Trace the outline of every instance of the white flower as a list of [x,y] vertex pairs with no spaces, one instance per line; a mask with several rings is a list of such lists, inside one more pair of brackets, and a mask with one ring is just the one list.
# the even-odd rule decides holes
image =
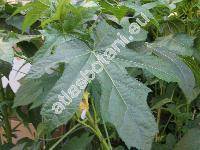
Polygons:
[[82,118],[84,120],[86,117],[86,115],[89,110],[89,105],[88,101],[89,97],[89,94],[86,90],[86,93],[85,91],[83,95],[83,99],[80,103],[80,107],[79,105],[81,113],[81,114],[80,118],[81,116],[81,120]]
[[83,121],[86,117],[87,110],[85,109],[83,109],[81,114],[81,118]]
[[19,82],[19,80],[25,76],[29,71],[31,67],[31,65],[32,64],[28,63],[25,64],[26,61],[23,59],[17,58],[15,57],[13,61],[13,66],[11,71],[9,75],[9,79],[8,79],[4,76],[1,78],[2,82],[3,88],[6,88],[8,85],[9,84],[14,93],[16,93],[21,85]]

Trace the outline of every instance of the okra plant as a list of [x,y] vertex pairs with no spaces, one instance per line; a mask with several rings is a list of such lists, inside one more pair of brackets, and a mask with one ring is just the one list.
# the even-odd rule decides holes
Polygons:
[[[0,89],[0,123],[2,130],[1,148],[6,149],[61,149],[65,150],[90,149],[115,150],[128,149],[155,150],[160,149],[175,150],[198,150],[200,138],[200,105],[199,100],[200,86],[200,2],[196,0],[122,0],[79,0],[75,1],[65,0],[36,0],[23,5],[19,3],[14,5],[0,0],[0,72],[1,76]],[[32,123],[36,131],[34,139],[23,138],[13,145],[13,139],[16,134],[17,127],[11,127],[11,117],[15,117],[28,128],[28,123]]]

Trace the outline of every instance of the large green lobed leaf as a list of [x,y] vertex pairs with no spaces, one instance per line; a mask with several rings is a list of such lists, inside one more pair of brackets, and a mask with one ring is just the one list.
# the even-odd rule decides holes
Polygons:
[[[129,76],[126,70],[126,67],[138,67],[147,70],[157,77],[168,82],[180,82],[183,78],[178,74],[183,72],[177,67],[177,63],[172,63],[162,57],[162,55],[155,55],[152,53],[141,53],[121,46],[120,51],[108,65],[103,64],[101,72],[95,75],[101,86],[101,98],[99,99],[101,115],[106,122],[110,122],[115,126],[118,133],[128,147],[136,147],[140,149],[150,150],[152,141],[157,131],[157,126],[154,118],[146,102],[147,96],[151,90],[135,79]],[[56,82],[50,90],[45,93],[42,98],[44,103],[41,113],[45,120],[43,120],[49,124],[49,127],[53,129],[67,122],[74,114],[77,110],[81,100],[84,88],[80,89],[79,94],[72,101],[70,105],[66,105],[64,111],[60,114],[56,114],[52,109],[52,105],[58,101],[58,95],[63,91],[67,92],[69,88],[77,82],[82,77],[79,71],[92,70],[91,65],[98,60],[98,55],[102,55],[107,48],[111,47],[111,44],[118,38],[117,33],[123,34],[124,36],[129,37],[128,28],[129,23],[126,21],[122,23],[124,29],[116,29],[109,25],[104,21],[100,21],[93,32],[94,43],[94,47],[88,47],[88,45],[77,39],[64,36],[58,36],[55,34],[49,34],[46,43],[39,51],[34,58],[34,62],[30,73],[27,77],[27,79],[35,79],[40,78],[48,73],[47,70],[54,68],[60,63],[64,63],[65,68],[60,78]],[[137,41],[145,41],[147,33],[143,29],[130,42]],[[187,72],[188,70],[182,62],[181,65],[185,67]],[[177,58],[173,58],[178,62]],[[187,82],[183,85],[187,86]]]

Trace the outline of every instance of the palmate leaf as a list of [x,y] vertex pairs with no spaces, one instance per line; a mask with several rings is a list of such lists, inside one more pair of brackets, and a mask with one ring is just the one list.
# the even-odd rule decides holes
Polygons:
[[124,36],[128,39],[129,39],[130,35],[134,42],[135,41],[145,41],[147,37],[147,31],[146,31],[141,28],[140,33],[136,35],[132,34],[132,36],[129,31],[129,23],[128,18],[124,18],[120,21],[120,25],[123,26],[124,29],[122,30],[116,29],[110,26],[105,22],[98,24],[98,25],[95,30],[94,40],[95,48],[98,52],[105,51],[106,48],[111,47],[111,45],[115,40],[119,38],[120,37],[116,35],[119,31],[120,35]]
[[12,63],[14,55],[14,53],[13,46],[18,43],[22,41],[28,41],[34,38],[40,37],[36,35],[25,35],[15,34],[13,33],[9,35],[3,34],[1,32],[0,37],[0,59],[7,62]]
[[66,108],[63,112],[62,114],[58,115],[53,111],[52,110],[52,105],[56,102],[58,101],[58,95],[61,94],[62,89],[63,91],[67,92],[70,87],[70,86],[75,85],[77,80],[81,78],[80,71],[84,71],[89,69],[91,63],[95,61],[94,56],[90,53],[86,52],[86,54],[80,56],[75,59],[75,58],[72,60],[67,64],[62,76],[58,81],[49,94],[48,94],[46,99],[48,100],[43,106],[42,112],[41,113],[45,119],[45,120],[49,122],[51,127],[56,127],[64,123],[71,118],[76,111],[78,107],[80,102],[81,102],[82,96],[84,89],[81,90],[79,95],[73,99],[72,103],[68,106],[66,106]]
[[177,34],[173,35],[174,34],[166,36],[165,37],[161,37],[155,40],[154,44],[158,44],[156,45],[166,48],[171,52],[175,53],[179,55],[186,56],[192,56],[193,52],[193,48],[194,38],[189,36],[185,34]]
[[150,91],[146,86],[134,79],[128,76],[125,70],[121,69],[120,63],[113,63],[105,67],[103,72],[97,75],[102,87],[102,95],[100,103],[102,116],[105,120],[115,125],[119,135],[124,140],[126,144],[129,148],[133,146],[142,149],[150,149],[152,141],[154,136],[157,131],[157,127],[155,122],[153,116],[149,110],[146,100],[147,96]]
[[[130,49],[121,46],[120,52],[109,65],[103,65],[102,73],[96,74],[96,79],[101,83],[101,88],[100,109],[103,119],[113,124],[116,128],[120,136],[129,147],[133,146],[142,149],[150,149],[153,137],[157,131],[157,127],[150,110],[146,102],[146,98],[150,90],[140,82],[128,76],[125,67],[137,67],[145,69],[149,71],[158,77],[169,82],[178,82],[178,77],[174,71],[171,71],[171,64],[149,53],[141,55],[140,53],[137,53]],[[58,101],[58,96],[62,90],[66,92],[73,85],[75,85],[77,80],[82,78],[80,71],[91,70],[91,65],[97,61],[97,55],[104,53],[105,49],[111,46],[114,41],[120,37],[116,36],[118,32],[128,37],[128,24],[123,23],[124,29],[115,29],[102,20],[95,29],[93,38],[95,42],[93,48],[89,47],[83,42],[74,38],[64,37],[60,37],[56,34],[49,34],[46,43],[42,49],[37,53],[30,73],[26,78],[32,79],[33,78],[40,78],[45,74],[46,74],[44,70],[54,68],[59,63],[65,63],[65,68],[62,75],[48,93],[43,97],[44,103],[41,113],[45,120],[49,125],[50,128],[54,128],[67,122],[73,115],[76,111],[82,98],[83,88],[80,90],[78,95],[73,99],[71,104],[66,106],[64,111],[58,115],[52,110],[52,105]],[[138,35],[133,37],[133,41],[145,41],[147,33],[142,29]],[[52,39],[59,39],[52,42]],[[52,43],[48,43],[49,40]]]
[[[155,68],[152,70],[148,69],[150,72],[159,78],[169,82],[173,78],[176,83],[177,80],[180,88],[181,88],[187,99],[190,102],[196,98],[196,96],[200,93],[199,88],[196,88],[196,85],[194,75],[191,69],[189,68],[181,57],[188,56],[188,57],[192,55],[193,53],[193,38],[185,34],[178,34],[174,35],[170,35],[165,37],[161,37],[156,40],[155,42],[151,43],[146,43],[146,47],[145,45],[144,47],[145,43],[133,44],[131,44],[131,48],[135,51],[141,51],[144,53],[151,53],[151,52],[158,56],[160,60],[155,60],[153,61],[149,60],[153,56],[145,56],[144,58],[144,54],[137,62],[143,62],[141,61],[150,62],[145,64],[148,64],[157,63],[157,69],[164,71],[163,74],[157,74],[161,72],[160,71],[157,73]],[[164,61],[169,67],[165,66],[168,68],[167,72],[166,69],[159,68],[158,66],[164,66],[164,65],[165,64],[161,65]],[[127,54],[127,56],[126,56],[128,60],[133,60],[134,56],[131,55],[133,54]],[[135,63],[136,66],[139,66],[141,64]],[[167,77],[169,77],[169,81],[168,81]],[[145,65],[143,68],[146,69]]]
[[180,87],[184,93],[188,101],[191,102],[199,94],[198,89],[195,90],[195,79],[193,74],[190,68],[175,54],[165,50],[164,48],[157,48],[153,51],[158,55],[162,57],[166,60],[170,62],[169,63],[173,64],[172,67],[172,68],[179,78],[180,79],[178,83]]
[[[139,34],[135,35],[131,35],[133,39],[134,40],[129,43],[134,43],[133,41],[137,41],[135,43],[139,43],[135,45],[139,45],[136,47],[134,46],[130,49],[121,47],[121,51],[117,54],[116,59],[118,61],[120,61],[122,66],[125,67],[135,67],[142,68],[147,70],[157,77],[164,80],[168,82],[175,82],[179,81],[179,79],[175,72],[171,70],[172,66],[167,62],[164,60],[159,58],[152,55],[150,50],[149,49],[143,41],[145,41],[147,37],[147,33],[145,30],[141,29]],[[94,40],[96,42],[95,45],[99,53],[104,53],[102,52],[107,48],[118,38],[116,35],[119,31],[120,35],[126,36],[127,40],[130,36],[130,34],[128,28],[129,28],[129,24],[127,19],[122,19],[121,24],[124,28],[123,30],[119,30],[106,25],[106,23],[100,23],[96,28],[96,35],[97,35]],[[145,50],[145,52],[141,51]]]
[[171,70],[172,69],[178,77],[179,78],[179,82],[178,83],[180,87],[184,93],[188,101],[190,102],[195,99],[199,92],[200,92],[198,88],[194,88],[196,87],[195,79],[193,74],[191,70],[184,62],[179,56],[179,55],[186,56],[191,56],[193,53],[193,47],[192,49],[193,43],[193,38],[190,37],[184,34],[179,34],[175,35],[172,35],[167,37],[161,38],[160,38],[155,42],[151,44],[152,47],[148,50],[152,51],[151,50],[158,56],[173,65],[172,66]]
[[[60,56],[58,55],[63,56],[63,51],[61,52],[58,51],[59,47],[62,46],[63,43],[71,40],[72,38],[62,36],[57,32],[56,34],[56,31],[52,29],[48,29],[45,31],[41,31],[41,32],[45,38],[46,39],[44,44],[36,54],[34,55],[33,60],[34,65],[27,76],[27,78],[34,78],[32,79],[43,77],[41,76],[47,72],[47,70],[48,70],[59,61],[54,61],[50,59],[55,59],[51,57],[52,52],[53,53],[55,53],[55,55]],[[61,61],[58,59],[57,59],[57,60]],[[34,74],[31,73],[34,72]],[[57,52],[56,50],[57,48]],[[57,54],[58,53],[60,54]],[[49,58],[50,57],[52,58]]]

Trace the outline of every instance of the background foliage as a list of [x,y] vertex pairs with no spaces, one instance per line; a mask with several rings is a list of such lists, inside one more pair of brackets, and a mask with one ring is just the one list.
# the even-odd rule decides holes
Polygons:
[[[165,149],[198,150],[200,142],[200,88],[200,41],[200,2],[196,0],[131,0],[121,1],[115,0],[99,1],[101,0],[71,2],[67,0],[42,0],[34,1],[23,6],[19,4],[10,4],[0,0],[0,75],[8,77],[12,67],[12,61],[15,56],[25,59],[27,63],[31,63],[32,67],[29,73],[20,81],[22,85],[15,95],[9,86],[5,90],[0,84],[0,109],[1,117],[0,124],[4,131],[7,142],[0,145],[1,149],[70,149],[74,150],[93,149],[112,149],[116,150],[127,149],[138,149],[151,150]],[[51,108],[53,103],[57,101],[57,97],[62,90],[66,91],[80,76],[79,72],[90,68],[92,63],[97,60],[97,55],[101,54],[118,38],[117,33],[129,37],[128,26],[138,18],[142,11],[151,21],[124,47],[119,52],[110,64],[104,66],[103,71],[96,75],[95,80],[91,81],[78,97],[74,98],[71,104],[59,115],[55,115]],[[9,118],[15,116],[25,124],[32,123],[37,130],[37,133],[34,140],[22,139],[16,145],[12,145],[12,138],[15,133],[15,129],[11,129]],[[87,111],[86,119],[82,120],[81,115],[83,109]]]

